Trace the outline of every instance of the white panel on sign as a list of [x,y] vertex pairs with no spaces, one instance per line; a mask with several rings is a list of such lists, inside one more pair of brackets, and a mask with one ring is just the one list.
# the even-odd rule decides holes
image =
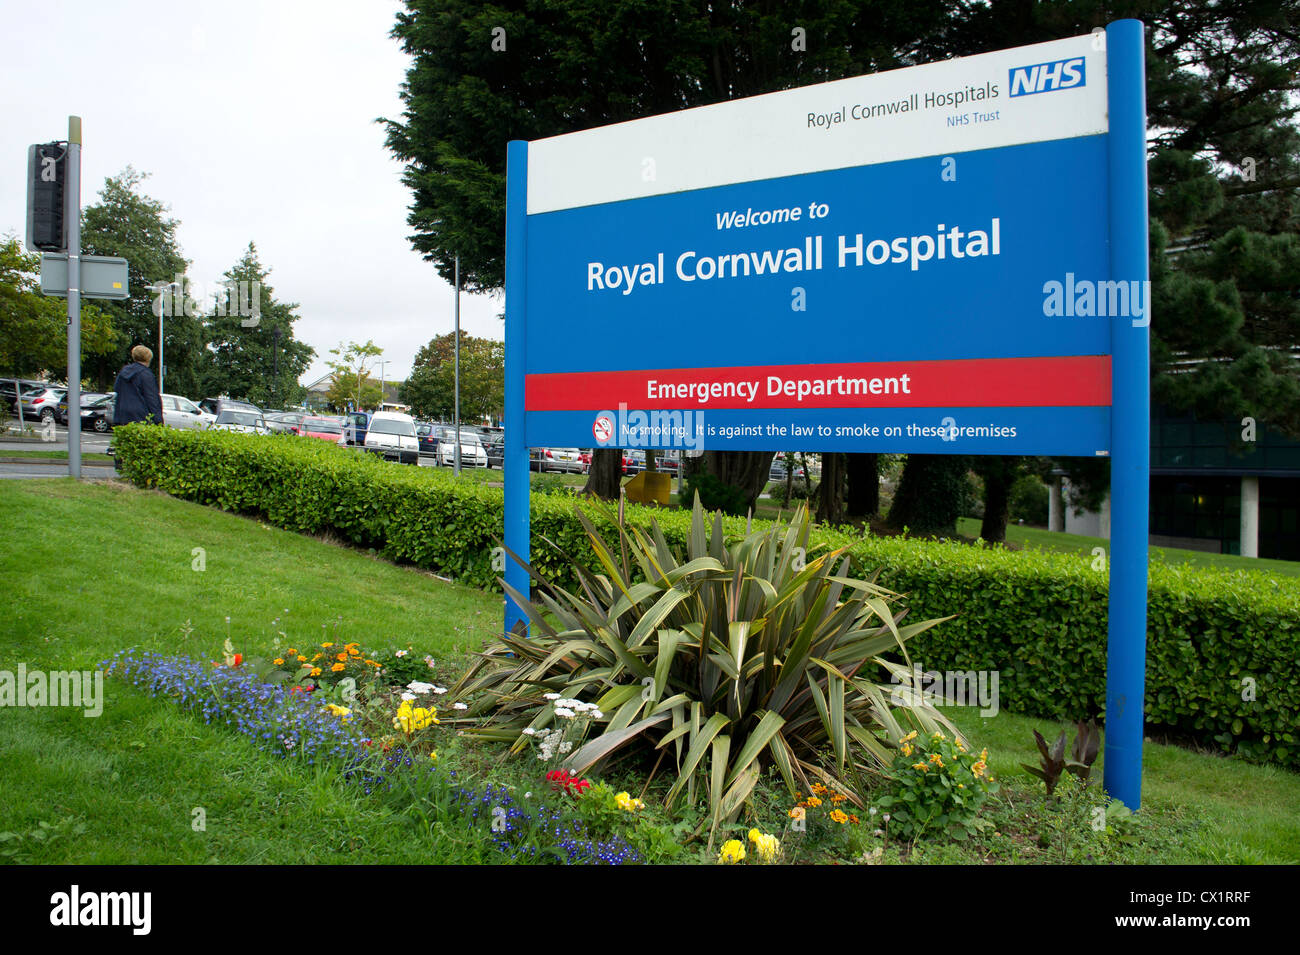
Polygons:
[[1107,132],[1107,91],[1104,34],[1066,39],[767,94],[534,141],[529,146],[527,213],[531,214],[813,172],[1097,134]]

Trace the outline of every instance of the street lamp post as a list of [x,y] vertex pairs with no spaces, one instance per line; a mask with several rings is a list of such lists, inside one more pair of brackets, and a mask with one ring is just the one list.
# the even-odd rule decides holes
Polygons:
[[[160,395],[165,391],[164,384],[165,367],[164,362],[164,315],[167,309],[164,300],[160,297],[158,305],[159,330],[158,347],[159,370],[158,377],[158,388]],[[174,290],[181,289],[183,298],[183,289],[179,282],[159,282],[149,287],[161,296],[165,288]]]
[[390,360],[382,360],[377,360],[376,364],[380,366],[380,391],[379,410],[382,410],[385,402],[384,380],[384,366],[392,361]]

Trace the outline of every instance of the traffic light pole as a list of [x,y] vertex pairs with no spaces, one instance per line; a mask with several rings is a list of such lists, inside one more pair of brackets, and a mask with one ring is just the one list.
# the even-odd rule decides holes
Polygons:
[[80,304],[81,274],[80,199],[81,117],[69,116],[69,123],[65,186],[65,219],[68,249],[67,330],[67,350],[68,464],[70,477],[79,480],[81,476],[81,425],[80,402],[81,359],[80,346]]

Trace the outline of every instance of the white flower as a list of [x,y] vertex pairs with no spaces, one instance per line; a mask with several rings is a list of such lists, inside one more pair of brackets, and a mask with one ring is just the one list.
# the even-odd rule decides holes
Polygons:
[[426,694],[434,689],[434,685],[430,683],[426,683],[418,681],[413,681],[407,685],[407,689],[417,694]]
[[570,719],[574,717],[574,712],[570,709],[557,706],[555,710],[555,715],[563,718]]
[[522,730],[523,735],[530,736],[536,735],[536,730],[532,727],[527,727]]
[[572,750],[572,741],[564,741],[559,744],[558,751],[561,755],[566,754]]
[[552,701],[558,701],[560,698],[560,694],[556,693],[548,693],[543,695],[545,700]]
[[869,814],[873,815],[877,814],[877,808],[872,806],[869,810]]
[[394,655],[398,658],[401,658],[407,655],[408,651],[406,650],[397,650]]
[[591,713],[591,718],[598,720],[605,718],[603,712],[598,709],[594,709]]
[[433,694],[438,695],[444,694],[448,692],[446,688],[434,685],[432,689]]
[[453,709],[462,711],[468,709],[467,705],[463,703],[458,702],[453,704]]
[[416,700],[416,694],[409,692],[403,692],[401,695],[401,699],[407,702],[412,702]]

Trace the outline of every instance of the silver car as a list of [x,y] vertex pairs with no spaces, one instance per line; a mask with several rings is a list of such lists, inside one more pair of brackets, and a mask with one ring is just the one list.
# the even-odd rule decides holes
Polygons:
[[176,395],[162,394],[161,399],[163,408],[164,422],[167,426],[183,429],[206,429],[216,422],[216,416],[205,411],[188,398]]

